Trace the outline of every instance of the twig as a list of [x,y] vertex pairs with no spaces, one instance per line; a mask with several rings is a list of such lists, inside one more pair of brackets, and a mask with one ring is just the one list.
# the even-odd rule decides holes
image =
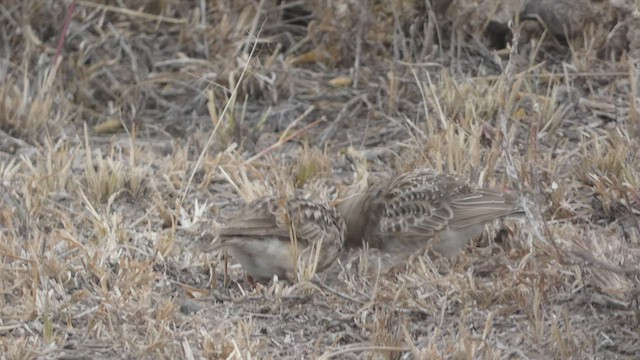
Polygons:
[[[588,72],[564,73],[560,74],[556,73],[534,74],[526,74],[530,69],[522,73],[514,75],[515,79],[546,79],[548,80],[560,78],[561,79],[567,76],[572,77],[592,78],[609,77],[615,77],[626,76],[629,74],[625,72]],[[493,81],[500,80],[504,75],[491,75],[489,76],[484,76],[474,77],[473,80],[486,80]]]
[[608,271],[619,274],[640,274],[640,268],[634,267],[622,267],[608,264],[603,261],[596,258],[590,253],[586,251],[581,249],[571,250],[572,254],[595,267]]
[[53,59],[53,64],[56,63],[62,51],[62,49],[68,30],[69,25],[72,17],[75,11],[76,4],[76,0],[72,0],[72,1],[67,10],[64,21],[63,26],[58,42],[56,49],[56,52]]
[[296,138],[305,133],[309,130],[325,120],[324,118],[321,118],[299,130],[287,137],[283,139],[279,139],[276,143],[261,151],[257,154],[245,161],[245,164],[249,164],[261,157],[276,149],[295,138]]
[[[181,207],[186,197],[191,184],[199,167],[203,160],[206,153],[209,148],[222,121],[220,121],[214,128],[206,142],[194,166],[181,198],[179,205]],[[252,48],[247,61],[243,68],[239,78],[232,92],[232,96],[236,95],[240,86],[240,85],[244,79],[249,67],[250,62],[256,49],[258,43],[256,40]],[[231,105],[231,101],[227,101],[219,117],[219,118],[223,118]],[[264,26],[264,21],[258,32],[260,35]],[[262,8],[264,0],[260,2],[259,7]]]
[[[130,16],[138,17],[147,20],[170,23],[175,24],[187,24],[189,19],[178,19],[162,16],[155,15],[139,11],[113,6],[106,5],[84,0],[80,0],[79,3],[83,6],[96,8],[105,10]],[[77,0],[73,0],[74,4]]]
[[355,298],[331,288],[323,284],[318,281],[312,281],[311,284],[319,288],[319,289],[327,291],[335,295],[347,300],[358,303],[362,304],[366,304],[370,301],[366,301]]

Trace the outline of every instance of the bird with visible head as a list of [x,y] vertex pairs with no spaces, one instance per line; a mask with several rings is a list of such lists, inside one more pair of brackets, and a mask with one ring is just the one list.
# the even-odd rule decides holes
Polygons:
[[322,271],[334,261],[343,245],[346,228],[342,216],[331,206],[300,198],[288,199],[273,197],[264,197],[246,204],[223,226],[217,232],[216,241],[203,250],[208,251],[227,250],[245,269],[249,283],[255,286],[255,281],[269,281],[275,274],[280,278],[290,278],[302,264],[303,269],[312,269],[313,273]]

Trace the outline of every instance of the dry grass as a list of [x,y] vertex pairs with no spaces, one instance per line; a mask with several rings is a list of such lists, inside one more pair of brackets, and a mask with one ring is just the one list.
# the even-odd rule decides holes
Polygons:
[[[567,47],[526,37],[512,51],[491,47],[489,24],[507,8],[499,2],[454,1],[448,9],[443,3],[358,1],[328,5],[323,2],[204,2],[124,0],[108,6],[79,0],[57,65],[52,64],[69,2],[35,0],[13,1],[0,4],[0,289],[0,333],[2,358],[320,358],[415,359],[432,358],[637,358],[640,354],[640,269],[640,123],[637,98],[640,64],[622,51],[604,51],[599,42],[612,28],[590,27]],[[420,165],[460,174],[476,184],[518,189],[537,201],[525,223],[499,224],[453,262],[420,257],[389,269],[385,257],[371,250],[345,252],[333,267],[313,278],[309,270],[294,284],[278,282],[252,290],[243,284],[241,267],[231,261],[226,276],[223,258],[198,252],[191,243],[239,204],[265,194],[298,192],[325,199],[335,196],[323,190],[329,184],[343,190],[366,177],[374,180]],[[476,19],[469,20],[470,9],[485,11]],[[638,19],[627,17],[629,30]]]

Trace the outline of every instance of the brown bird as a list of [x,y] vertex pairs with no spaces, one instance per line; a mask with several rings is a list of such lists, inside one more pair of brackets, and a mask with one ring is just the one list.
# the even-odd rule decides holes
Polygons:
[[297,264],[302,262],[304,269],[313,269],[314,273],[327,268],[334,260],[343,246],[346,228],[343,218],[333,207],[308,200],[299,198],[288,200],[275,197],[266,197],[251,202],[238,211],[225,226],[219,229],[217,236],[219,240],[204,250],[213,251],[225,249],[243,266],[247,274],[247,281],[254,286],[256,281],[269,281],[275,274],[280,278],[288,278],[299,268]]
[[499,190],[484,188],[478,189],[450,175],[442,174],[430,169],[420,169],[402,175],[387,181],[381,185],[368,187],[338,203],[338,209],[345,219],[347,226],[347,246],[360,246],[365,243],[384,252],[400,254],[411,254],[428,247],[432,250],[446,257],[452,257],[465,247],[471,239],[481,236],[485,225],[500,217],[524,215],[517,197]]
[[602,22],[603,18],[598,16],[598,9],[599,5],[592,1],[588,0],[526,0],[519,15],[521,20],[533,20],[539,22],[543,27],[548,29],[551,34],[563,44],[567,44],[570,39],[588,28],[589,24]]

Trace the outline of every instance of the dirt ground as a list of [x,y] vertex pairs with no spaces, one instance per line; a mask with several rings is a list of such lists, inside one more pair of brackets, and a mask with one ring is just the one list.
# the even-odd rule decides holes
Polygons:
[[[161,0],[79,1],[7,0],[0,5],[0,359],[522,359],[640,359],[640,117],[638,111],[640,22],[635,1],[520,1],[497,0],[369,1],[196,1]],[[343,194],[364,177],[377,181],[422,165],[453,173],[475,184],[510,189],[536,200],[524,219],[497,222],[453,261],[419,255],[387,270],[385,254],[365,249],[346,249],[333,266],[310,281],[276,281],[250,288],[239,265],[222,254],[201,253],[196,244],[207,240],[224,217],[244,202],[266,194],[307,194],[331,183]]]

